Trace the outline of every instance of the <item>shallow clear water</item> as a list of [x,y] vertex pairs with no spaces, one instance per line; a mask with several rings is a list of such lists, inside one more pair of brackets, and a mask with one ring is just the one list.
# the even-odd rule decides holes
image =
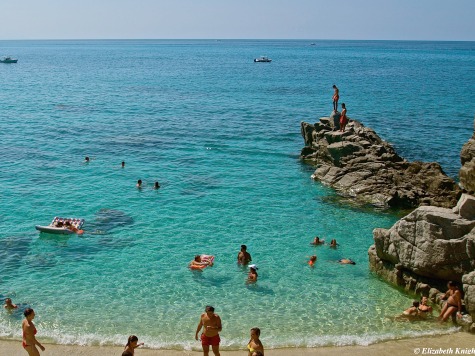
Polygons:
[[[0,294],[35,309],[39,338],[61,343],[96,344],[123,344],[128,334],[137,334],[149,347],[200,348],[193,338],[199,315],[207,304],[214,305],[223,320],[222,344],[229,349],[243,348],[251,327],[259,326],[266,347],[361,344],[422,334],[445,333],[451,329],[431,323],[401,323],[392,318],[411,304],[411,298],[373,276],[368,270],[367,253],[374,227],[390,227],[397,219],[396,214],[352,207],[309,178],[314,170],[297,159],[304,142],[300,135],[300,120],[312,121],[331,112],[332,83],[340,87],[341,101],[347,104],[349,116],[375,129],[385,139],[395,144],[400,154],[406,158],[440,162],[448,175],[457,176],[460,149],[473,132],[473,109],[465,104],[475,102],[475,42],[412,42],[318,41],[314,47],[305,41],[162,41],[0,41],[1,51],[19,58],[17,65],[0,65],[1,100],[0,123],[0,242]],[[48,224],[54,216],[85,217],[84,236],[59,236],[37,233],[34,224]],[[260,268],[257,285],[245,285],[247,270],[236,265],[236,255],[244,242]],[[21,314],[0,312],[0,337],[20,338]],[[198,253],[216,255],[216,266],[192,273],[186,265]],[[315,235],[337,239],[341,246],[336,250],[308,245]],[[252,58],[268,54],[273,63],[252,63]],[[314,252],[319,256],[316,268],[310,269],[306,262]],[[335,263],[341,257],[350,257],[358,263],[352,266]],[[138,178],[145,182],[142,190],[134,188]],[[155,180],[163,185],[159,191],[151,189]],[[90,164],[82,163],[85,155],[92,157]]]

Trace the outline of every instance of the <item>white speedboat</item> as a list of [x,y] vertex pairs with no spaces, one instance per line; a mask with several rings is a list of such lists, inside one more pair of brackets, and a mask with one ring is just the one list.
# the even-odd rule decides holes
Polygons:
[[84,219],[72,218],[67,218],[55,217],[51,223],[47,226],[37,225],[35,227],[38,231],[47,233],[58,234],[81,234],[84,232],[81,228],[85,221]]
[[255,57],[254,62],[270,62],[273,60],[265,56],[260,56],[262,57],[256,58]]

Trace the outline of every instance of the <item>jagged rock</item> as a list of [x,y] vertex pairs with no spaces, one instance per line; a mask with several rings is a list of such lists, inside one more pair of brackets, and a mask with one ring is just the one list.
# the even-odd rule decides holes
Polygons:
[[462,277],[464,296],[464,298],[465,306],[467,310],[471,315],[475,316],[475,271],[474,271],[467,274]]
[[312,125],[305,122],[301,122],[301,130],[305,145],[301,153],[301,158],[317,166],[312,178],[333,187],[343,195],[352,197],[364,204],[368,203],[385,208],[391,207],[414,208],[423,205],[431,205],[445,207],[453,207],[461,193],[460,189],[454,181],[446,176],[439,164],[435,163],[408,162],[399,156],[390,144],[382,140],[374,131],[355,120],[350,120],[344,132],[336,131],[339,127],[339,112],[334,112],[330,118],[321,118],[319,122]]
[[[462,167],[459,172],[460,185],[463,189],[472,194],[475,192],[475,131],[473,135],[469,140],[463,147],[461,153],[461,161]],[[475,119],[474,121],[474,131],[475,129]]]
[[467,194],[462,194],[462,195],[457,204],[452,210],[455,214],[457,214],[466,219],[472,220],[475,219],[475,197],[472,196]]

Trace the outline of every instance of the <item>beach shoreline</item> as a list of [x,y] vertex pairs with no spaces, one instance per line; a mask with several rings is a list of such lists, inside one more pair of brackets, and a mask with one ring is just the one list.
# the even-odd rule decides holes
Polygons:
[[[266,349],[266,356],[303,355],[307,356],[334,355],[339,355],[343,353],[349,353],[356,356],[373,355],[385,355],[392,356],[397,355],[432,354],[436,353],[443,354],[475,354],[475,335],[465,332],[458,332],[452,334],[386,341],[365,346],[358,345],[352,346],[339,346],[308,348]],[[121,354],[123,347],[115,346],[88,346],[45,344],[46,351],[40,354],[55,356],[61,356],[65,355],[72,356],[80,355],[85,356],[116,356]],[[164,355],[171,356],[197,356],[203,353],[198,351],[154,349],[139,348],[135,351],[137,356],[160,356]],[[0,349],[2,355],[15,356],[22,356],[26,354],[21,345],[21,341],[0,339]],[[233,356],[242,355],[247,351],[243,345],[243,350],[233,351],[220,351],[222,356]]]

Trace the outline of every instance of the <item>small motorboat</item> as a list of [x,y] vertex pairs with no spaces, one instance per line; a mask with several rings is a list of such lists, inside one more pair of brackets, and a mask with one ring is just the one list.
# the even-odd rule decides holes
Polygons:
[[84,219],[72,218],[67,218],[55,217],[51,223],[47,226],[37,225],[35,227],[38,231],[47,233],[58,234],[82,234],[83,232],[81,228],[85,221]]
[[0,59],[0,63],[17,63],[18,59],[14,59],[11,57],[3,57],[1,58]]
[[268,63],[272,61],[273,60],[265,56],[260,56],[262,57],[256,58],[255,57],[254,62],[266,62]]

